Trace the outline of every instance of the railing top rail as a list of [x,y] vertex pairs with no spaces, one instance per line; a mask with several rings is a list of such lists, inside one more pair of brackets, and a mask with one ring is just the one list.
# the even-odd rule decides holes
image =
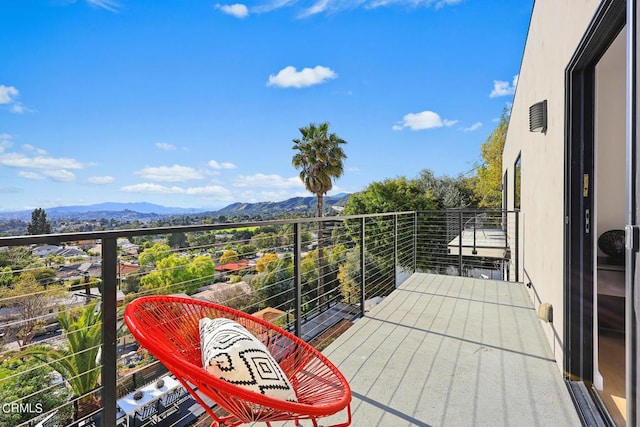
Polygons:
[[34,244],[50,244],[78,240],[116,239],[122,237],[127,237],[162,234],[223,230],[252,227],[274,226],[301,223],[328,222],[375,217],[415,214],[414,210],[413,211],[393,212],[355,215],[347,215],[320,217],[310,217],[290,219],[244,222],[230,223],[156,227],[80,232],[48,234],[44,235],[33,235],[0,237],[0,246],[18,246]]

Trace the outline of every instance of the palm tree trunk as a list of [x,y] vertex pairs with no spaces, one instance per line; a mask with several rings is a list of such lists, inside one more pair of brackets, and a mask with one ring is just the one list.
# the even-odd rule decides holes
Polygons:
[[[318,235],[317,239],[318,257],[317,261],[318,271],[318,284],[317,288],[318,304],[319,309],[323,303],[324,299],[324,268],[323,245],[323,222],[319,220],[318,225]],[[317,194],[317,216],[322,218],[323,214],[323,194]]]

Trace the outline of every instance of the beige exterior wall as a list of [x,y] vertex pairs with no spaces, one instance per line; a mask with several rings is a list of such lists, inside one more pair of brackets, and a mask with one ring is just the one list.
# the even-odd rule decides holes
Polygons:
[[[503,156],[503,170],[508,172],[508,208],[513,209],[513,165],[520,152],[522,157],[521,218],[521,281],[533,283],[529,294],[536,307],[541,303],[552,303],[554,312],[554,323],[542,325],[560,370],[563,366],[564,334],[564,306],[563,287],[564,255],[563,250],[564,222],[565,71],[599,4],[600,0],[536,0],[534,6],[509,124]],[[529,132],[529,108],[532,104],[547,99],[548,125],[546,134]]]

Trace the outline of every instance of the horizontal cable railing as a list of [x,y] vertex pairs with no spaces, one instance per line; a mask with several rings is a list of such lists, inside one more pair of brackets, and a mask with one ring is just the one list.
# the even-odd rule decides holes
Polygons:
[[[199,414],[189,412],[189,397],[153,401],[146,413],[119,411],[118,401],[168,375],[167,369],[137,343],[123,323],[124,306],[144,295],[175,294],[206,300],[259,316],[303,338],[322,351],[355,321],[416,271],[518,281],[518,212],[459,211],[410,212],[228,224],[217,224],[0,238],[0,404],[0,425],[23,426],[110,426],[137,418],[138,424],[162,421],[162,425],[187,425]],[[81,248],[86,255],[74,258],[31,254],[45,244]]]

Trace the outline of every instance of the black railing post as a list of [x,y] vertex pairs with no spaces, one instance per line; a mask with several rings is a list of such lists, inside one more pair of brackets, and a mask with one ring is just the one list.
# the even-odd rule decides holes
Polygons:
[[364,216],[360,220],[360,298],[361,314],[364,318],[365,312],[365,293],[366,275],[365,242],[365,232],[366,220]]
[[515,212],[515,249],[514,247],[515,253],[515,281],[519,283],[519,212],[517,209]]
[[393,257],[394,267],[393,265],[394,277],[394,290],[398,285],[398,270],[397,272],[398,266],[398,215],[397,213],[393,215],[394,223],[393,221],[394,231],[394,238]]
[[294,309],[295,335],[300,338],[302,334],[301,295],[301,223],[297,222],[294,225],[294,249],[293,253],[294,259]]
[[474,211],[473,222],[473,247],[472,254],[475,255],[477,254],[476,241],[476,234],[477,218],[478,214],[477,211]]
[[418,215],[417,211],[415,212],[414,213],[414,217],[413,238],[413,273],[417,273],[417,254],[418,246],[417,248],[418,222]]
[[102,334],[103,338],[102,357],[102,371],[101,375],[102,389],[102,403],[103,409],[101,421],[103,427],[111,427],[116,425],[116,408],[117,354],[117,301],[116,294],[117,272],[117,241],[115,237],[109,237],[102,240],[102,278],[103,282],[102,303]]
[[460,278],[463,274],[463,259],[462,250],[463,250],[462,246],[463,232],[464,232],[463,227],[463,211],[461,210],[459,211],[458,232],[458,239],[459,237],[458,248],[459,253],[458,256],[458,269]]

